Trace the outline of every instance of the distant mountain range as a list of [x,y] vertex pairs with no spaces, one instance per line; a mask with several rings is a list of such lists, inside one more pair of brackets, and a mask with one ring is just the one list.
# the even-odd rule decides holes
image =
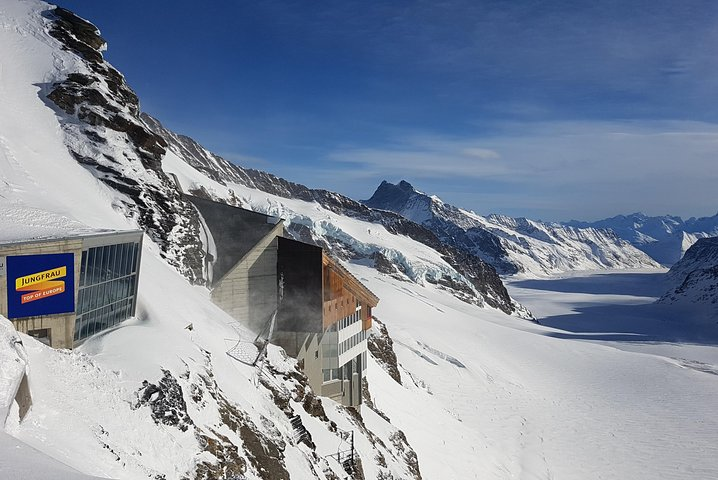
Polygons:
[[611,229],[620,237],[647,254],[660,263],[667,266],[672,265],[680,260],[689,248],[700,238],[718,236],[718,213],[714,216],[698,218],[693,217],[685,221],[680,217],[668,215],[662,216],[647,216],[641,213],[635,213],[628,215],[620,215],[593,222],[588,222],[572,220],[564,225],[582,228],[594,228]]
[[469,211],[444,203],[440,198],[418,191],[408,182],[402,181],[395,185],[384,181],[364,204],[372,208],[395,212],[429,229],[445,243],[478,256],[490,263],[502,274],[532,273],[537,274],[558,273],[573,270],[587,270],[611,268],[633,268],[658,267],[658,263],[607,228],[572,226],[497,215],[481,216]]

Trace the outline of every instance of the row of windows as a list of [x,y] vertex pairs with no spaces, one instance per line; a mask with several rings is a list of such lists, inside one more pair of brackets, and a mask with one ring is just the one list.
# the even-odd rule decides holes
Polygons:
[[82,288],[81,287],[78,293],[77,313],[79,315],[116,302],[122,299],[130,297],[134,295],[135,289],[136,275],[132,275],[107,282]]
[[341,355],[355,346],[359,344],[367,338],[367,331],[361,329],[361,331],[347,339],[339,344],[338,352],[340,356]]
[[117,244],[91,248],[82,252],[80,283],[80,287],[91,285],[111,280],[112,279],[129,275],[136,272],[139,249],[139,243],[131,243]]
[[361,374],[366,367],[366,352],[362,353],[342,366],[334,369],[323,369],[323,381],[326,382],[333,380],[338,380],[351,379],[353,373],[357,373]]
[[109,328],[127,319],[132,315],[133,303],[133,298],[128,298],[81,315],[77,317],[75,327],[75,333],[74,337],[76,341],[83,339]]
[[355,313],[342,319],[338,323],[338,329],[340,330],[346,328],[352,324],[356,322],[361,320],[361,310],[357,310]]

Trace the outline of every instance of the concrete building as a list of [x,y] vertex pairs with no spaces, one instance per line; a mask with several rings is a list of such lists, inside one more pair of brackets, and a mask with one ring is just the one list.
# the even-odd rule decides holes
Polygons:
[[0,244],[0,314],[10,319],[17,330],[26,333],[55,348],[72,348],[82,343],[86,338],[112,327],[135,314],[142,241],[142,231],[102,231],[24,241],[8,241]]
[[321,248],[289,238],[281,220],[239,208],[197,197],[186,196],[199,210],[207,234],[205,241],[209,254],[206,269],[212,300],[244,325],[256,332],[262,332],[276,313],[276,327],[270,341],[283,347],[288,355],[297,358],[314,391],[348,406],[359,406],[362,400],[361,383],[366,368],[367,332],[371,327],[371,308],[377,305],[379,299]]

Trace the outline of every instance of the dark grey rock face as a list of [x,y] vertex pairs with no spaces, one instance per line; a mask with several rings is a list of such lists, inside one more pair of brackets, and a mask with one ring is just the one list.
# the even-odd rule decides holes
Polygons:
[[44,14],[50,21],[48,33],[60,42],[60,48],[75,53],[81,60],[82,70],[71,73],[62,81],[45,86],[47,103],[54,107],[65,133],[70,154],[99,180],[119,193],[115,206],[137,222],[160,247],[163,256],[193,282],[202,283],[203,254],[199,238],[199,219],[193,207],[183,200],[173,181],[162,171],[162,159],[166,152],[167,143],[163,138],[146,127],[140,118],[139,100],[120,73],[104,60],[101,50],[106,44],[96,27],[67,10],[59,7]]

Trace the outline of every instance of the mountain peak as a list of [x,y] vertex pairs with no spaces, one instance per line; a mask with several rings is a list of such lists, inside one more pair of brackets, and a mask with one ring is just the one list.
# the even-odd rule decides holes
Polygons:
[[374,208],[397,211],[401,209],[412,196],[418,193],[409,182],[402,180],[396,185],[384,180],[377,188],[371,198],[362,202],[368,206]]
[[397,185],[401,190],[408,191],[416,192],[416,189],[408,182],[404,180],[401,180]]

